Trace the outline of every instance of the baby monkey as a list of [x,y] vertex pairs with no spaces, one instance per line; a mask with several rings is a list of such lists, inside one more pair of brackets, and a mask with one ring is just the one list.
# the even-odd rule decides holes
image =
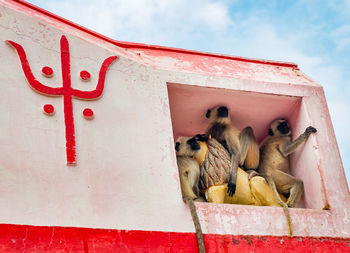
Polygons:
[[[306,141],[311,134],[318,131],[312,126],[307,127],[305,131],[294,141],[291,140],[291,130],[286,119],[282,119],[273,121],[268,131],[269,135],[261,144],[261,158],[259,168],[259,173],[267,180],[275,194],[275,196],[282,206],[286,204],[289,207],[294,207],[299,200],[303,192],[303,181],[290,174],[289,155],[297,149],[299,145]],[[289,195],[287,202],[285,204],[279,197],[277,191],[287,196]]]

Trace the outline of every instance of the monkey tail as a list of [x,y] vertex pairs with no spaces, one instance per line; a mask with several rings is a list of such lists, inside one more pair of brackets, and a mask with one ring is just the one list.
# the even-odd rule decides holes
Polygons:
[[243,165],[248,153],[249,147],[250,147],[252,142],[256,142],[255,136],[253,130],[250,126],[248,126],[242,130],[239,137],[240,141],[240,151],[239,164],[242,165]]
[[289,236],[293,236],[293,230],[292,225],[291,218],[288,206],[287,204],[283,202],[279,195],[275,184],[273,180],[268,176],[266,178],[273,192],[275,198],[280,205],[283,209],[286,217],[288,228],[288,230]]
[[184,200],[189,206],[192,218],[195,228],[196,232],[197,240],[199,251],[200,253],[204,253],[206,252],[205,249],[203,235],[199,219],[197,213],[194,203],[192,199],[188,197],[184,197]]
[[289,211],[288,205],[286,205],[285,202],[282,206],[285,214],[288,226],[288,228],[289,236],[293,236],[293,231],[292,226],[291,219]]

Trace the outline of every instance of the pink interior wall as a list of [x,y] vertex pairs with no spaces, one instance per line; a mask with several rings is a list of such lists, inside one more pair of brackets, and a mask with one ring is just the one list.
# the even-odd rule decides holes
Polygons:
[[[326,203],[325,193],[322,184],[323,179],[321,178],[319,170],[319,159],[318,154],[315,149],[316,146],[315,141],[315,136],[311,135],[308,140],[308,141],[301,145],[291,156],[290,162],[291,160],[292,173],[297,177],[302,179],[304,183],[304,194],[301,202],[299,206],[301,207],[303,203],[305,207],[319,210],[325,207]],[[293,123],[295,121],[294,128],[293,139],[296,139],[305,129],[307,127],[311,125],[316,126],[311,120],[308,114],[307,108],[304,102],[302,102],[298,110],[293,115],[291,119]]]
[[[299,134],[303,132],[307,126],[311,125],[305,106],[302,102],[302,98],[298,97],[264,94],[245,91],[241,91],[176,84],[168,84],[168,91],[173,131],[175,140],[180,136],[191,136],[205,131],[208,122],[205,116],[207,109],[219,105],[224,105],[228,106],[233,124],[241,129],[248,125],[253,127],[256,136],[259,142],[267,135],[267,130],[271,121],[278,118],[284,118],[288,119],[293,130],[293,139],[297,138]],[[322,209],[324,206],[324,199],[321,189],[321,180],[314,157],[315,156],[312,146],[312,141],[309,140],[306,144],[301,146],[296,153],[291,156],[292,173],[305,182],[305,195],[298,205],[300,207]]]
[[202,87],[192,85],[168,84],[168,91],[171,115],[174,137],[176,140],[178,136],[189,136],[204,132],[208,122],[205,115],[208,109],[218,105],[225,105],[229,107],[232,123],[236,126],[241,129],[248,125],[253,128],[258,141],[262,140],[267,134],[269,123],[276,118],[284,118],[289,119],[298,107],[300,102],[300,98],[289,96],[281,96],[255,93],[251,92],[214,88]]

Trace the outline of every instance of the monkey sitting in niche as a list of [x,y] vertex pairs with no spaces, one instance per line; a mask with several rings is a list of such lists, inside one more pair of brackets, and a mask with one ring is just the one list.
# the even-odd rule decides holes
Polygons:
[[289,155],[295,151],[303,142],[307,140],[310,135],[318,131],[312,126],[307,127],[305,131],[294,141],[291,140],[291,130],[286,119],[280,119],[272,122],[268,131],[269,135],[263,141],[260,146],[261,150],[261,159],[259,169],[260,174],[265,177],[275,192],[279,192],[285,195],[289,195],[287,202],[288,207],[294,207],[299,200],[303,192],[303,181],[291,175],[289,161]]
[[226,148],[230,155],[231,167],[229,172],[228,185],[228,192],[229,196],[233,196],[236,189],[236,184],[237,170],[238,166],[248,171],[251,177],[257,174],[255,171],[258,167],[259,163],[259,147],[255,138],[252,127],[246,127],[241,131],[232,125],[228,108],[225,106],[219,106],[212,109],[208,109],[206,116],[209,120],[209,125],[207,128],[206,133],[207,137],[212,136]]
[[[307,127],[306,129],[296,140],[292,141],[291,132],[288,122],[284,119],[280,119],[272,122],[268,131],[269,136],[264,139],[260,146],[261,152],[261,158],[259,168],[259,174],[266,179],[274,193],[275,197],[281,206],[283,207],[288,220],[289,230],[289,234],[292,235],[293,233],[291,226],[291,222],[288,207],[294,207],[300,199],[303,192],[303,181],[291,175],[289,161],[289,155],[295,151],[302,143],[306,141],[311,134],[318,131],[312,126]],[[285,196],[289,196],[286,202],[282,201],[279,194],[284,194]]]
[[192,138],[181,137],[180,140],[187,140],[188,144],[184,145],[183,142],[176,142],[177,153],[186,155],[194,158],[200,167],[199,191],[201,196],[205,196],[208,202],[219,203],[245,204],[252,205],[279,206],[277,201],[275,199],[272,191],[264,178],[257,176],[248,181],[248,173],[239,168],[237,174],[237,190],[234,196],[229,196],[227,192],[227,186],[231,162],[228,151],[217,141],[213,138],[208,138],[204,135],[197,135]]
[[183,198],[188,197],[194,200],[200,201],[204,200],[199,196],[199,186],[200,168],[197,162],[193,156],[193,153],[201,148],[199,144],[193,138],[187,137],[180,137],[177,141],[175,145],[176,155],[178,168],[179,172],[181,189]]

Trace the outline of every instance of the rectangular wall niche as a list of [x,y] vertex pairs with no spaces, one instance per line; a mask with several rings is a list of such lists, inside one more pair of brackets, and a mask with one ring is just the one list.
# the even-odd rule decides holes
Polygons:
[[[208,109],[218,105],[224,105],[229,108],[232,121],[234,125],[241,129],[249,125],[253,128],[259,144],[267,135],[269,126],[272,121],[279,118],[284,118],[288,120],[293,132],[293,140],[311,124],[302,97],[298,97],[279,95],[265,94],[247,91],[241,91],[218,88],[203,87],[199,86],[169,83],[167,84],[174,139],[176,140],[179,136],[192,136],[199,133],[204,133],[208,123],[205,115]],[[324,200],[320,176],[316,157],[311,140],[302,145],[291,157],[292,174],[304,181],[304,194],[298,206],[302,208],[319,209],[324,206]]]

